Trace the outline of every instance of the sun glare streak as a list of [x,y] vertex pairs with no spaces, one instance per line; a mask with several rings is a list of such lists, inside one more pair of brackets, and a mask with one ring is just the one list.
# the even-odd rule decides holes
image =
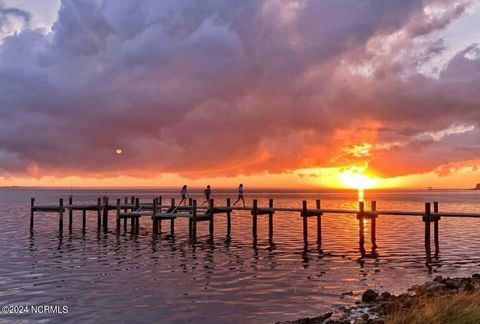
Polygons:
[[358,202],[362,202],[365,201],[365,194],[364,189],[358,189]]

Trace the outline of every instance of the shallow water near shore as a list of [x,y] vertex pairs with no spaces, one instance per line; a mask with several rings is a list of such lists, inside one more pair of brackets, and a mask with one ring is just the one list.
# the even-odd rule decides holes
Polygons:
[[[218,214],[215,219],[215,234],[213,242],[209,240],[207,222],[198,225],[198,241],[194,246],[188,241],[187,220],[176,220],[176,235],[172,238],[165,232],[170,227],[164,222],[162,237],[152,238],[151,221],[145,217],[141,220],[139,236],[134,236],[129,233],[115,234],[114,214],[110,212],[109,233],[97,232],[96,213],[88,214],[86,235],[81,232],[81,212],[75,212],[73,234],[68,234],[68,216],[65,217],[65,230],[60,238],[58,231],[57,214],[36,213],[33,236],[29,231],[29,199],[36,196],[38,204],[57,203],[59,196],[68,197],[71,193],[70,189],[53,190],[9,188],[0,190],[0,216],[3,232],[0,238],[0,305],[68,305],[68,314],[3,316],[6,320],[27,321],[33,318],[51,322],[69,321],[136,322],[156,321],[161,322],[235,323],[246,322],[261,323],[315,316],[342,305],[350,306],[358,298],[357,294],[368,288],[399,293],[416,283],[420,283],[438,274],[446,276],[465,276],[477,272],[480,264],[480,219],[443,218],[440,222],[440,254],[427,265],[423,237],[424,226],[420,217],[380,216],[377,222],[377,258],[360,258],[358,239],[358,222],[354,215],[323,215],[323,243],[320,249],[315,243],[315,219],[309,220],[309,248],[303,249],[302,221],[298,213],[277,212],[274,216],[274,245],[268,242],[268,217],[259,216],[258,240],[255,248],[252,243],[251,218],[248,212],[233,212],[231,240],[226,240],[226,217]],[[377,209],[422,211],[424,202],[439,201],[441,211],[480,212],[480,191],[416,191],[396,190],[365,192],[365,200],[377,200]],[[275,206],[300,207],[302,199],[307,199],[313,208],[315,199],[321,199],[324,208],[357,208],[357,193],[352,191],[324,190],[255,190],[246,192],[248,206],[253,198],[259,198],[259,206],[266,206],[269,198],[275,198]],[[86,190],[72,190],[75,203],[95,202],[97,197],[107,195],[112,199],[133,195],[149,202],[155,195],[178,198],[177,190]],[[217,190],[213,197],[220,206],[228,196],[234,199],[235,191]],[[201,191],[192,191],[193,198],[201,199]],[[366,238],[371,234],[366,225]],[[354,291],[354,296],[341,294]],[[371,247],[367,238],[366,248]]]

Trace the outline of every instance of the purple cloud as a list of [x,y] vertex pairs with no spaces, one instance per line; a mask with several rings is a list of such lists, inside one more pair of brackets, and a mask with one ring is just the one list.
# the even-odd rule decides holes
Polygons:
[[[440,164],[471,158],[476,144],[471,142],[470,150],[458,151],[450,140],[435,142],[432,147],[442,147],[423,153],[418,149],[431,146],[410,140],[421,132],[443,130],[454,124],[478,125],[480,118],[478,85],[480,62],[477,46],[473,45],[456,55],[437,78],[426,77],[416,71],[415,66],[443,52],[442,40],[424,41],[421,54],[417,51],[418,41],[446,26],[464,12],[469,2],[452,5],[440,0],[356,1],[233,1],[73,1],[63,0],[51,34],[25,28],[19,33],[5,37],[0,47],[0,175],[30,174],[32,169],[53,175],[144,175],[171,171],[188,176],[203,176],[248,174],[265,171],[280,172],[301,167],[330,165],[346,146],[372,140],[379,142],[410,141],[399,153],[393,148],[375,151],[371,165],[390,175],[419,172],[435,168]],[[448,9],[445,14],[427,19],[425,7],[429,5],[443,5]],[[367,76],[349,72],[349,67],[373,64]],[[341,129],[349,129],[356,137],[338,135]],[[355,130],[371,126],[374,134]],[[121,158],[114,156],[117,147],[124,149]],[[441,154],[448,158],[432,159],[432,154]],[[457,134],[459,144],[468,134]],[[390,51],[381,48],[389,41]]]

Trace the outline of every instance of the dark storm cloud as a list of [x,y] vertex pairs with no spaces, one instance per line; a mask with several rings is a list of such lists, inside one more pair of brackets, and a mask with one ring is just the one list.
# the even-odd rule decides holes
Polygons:
[[[347,73],[341,64],[371,59],[376,55],[369,48],[373,42],[403,30],[403,38],[395,44],[408,52],[414,38],[434,32],[462,14],[468,2],[449,7],[446,15],[427,19],[423,8],[429,4],[445,5],[445,1],[398,0],[385,2],[373,0],[307,1],[208,0],[204,1],[66,1],[62,2],[52,33],[47,34],[26,28],[17,34],[4,38],[0,50],[0,169],[2,174],[103,175],[125,174],[144,175],[169,171],[189,176],[233,175],[265,171],[276,172],[302,167],[331,164],[345,145],[359,144],[366,138],[339,136],[339,130],[369,127],[373,121],[379,131],[375,138],[380,141],[403,140],[426,130],[437,131],[454,123],[479,124],[478,70],[480,59],[466,55],[477,49],[472,47],[457,55],[437,79],[427,78],[417,73],[403,74],[420,59],[443,52],[441,42],[425,46],[427,53],[396,62],[386,55],[378,59],[375,71],[368,79]],[[381,151],[372,163],[384,172],[396,155]],[[416,145],[403,148],[420,159]],[[419,168],[409,165],[407,169],[414,172],[435,167],[435,165]],[[114,150],[121,147],[125,153],[115,157]],[[456,152],[457,160],[472,154]],[[442,154],[449,154],[448,145],[444,145]],[[404,173],[397,168],[389,174]]]

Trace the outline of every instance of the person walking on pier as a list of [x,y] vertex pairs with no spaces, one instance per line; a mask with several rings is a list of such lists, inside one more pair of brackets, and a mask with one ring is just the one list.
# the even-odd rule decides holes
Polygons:
[[244,192],[243,184],[240,184],[238,188],[238,197],[236,201],[234,202],[233,206],[237,206],[235,205],[241,200],[243,204],[243,207],[245,207]]
[[187,189],[187,185],[183,185],[183,186],[180,192],[181,196],[181,200],[179,204],[179,207],[182,203],[183,202],[186,207],[187,201],[187,196],[188,192]]
[[210,185],[207,185],[206,189],[204,190],[205,200],[202,204],[203,206],[205,203],[209,203],[211,195],[211,189]]

